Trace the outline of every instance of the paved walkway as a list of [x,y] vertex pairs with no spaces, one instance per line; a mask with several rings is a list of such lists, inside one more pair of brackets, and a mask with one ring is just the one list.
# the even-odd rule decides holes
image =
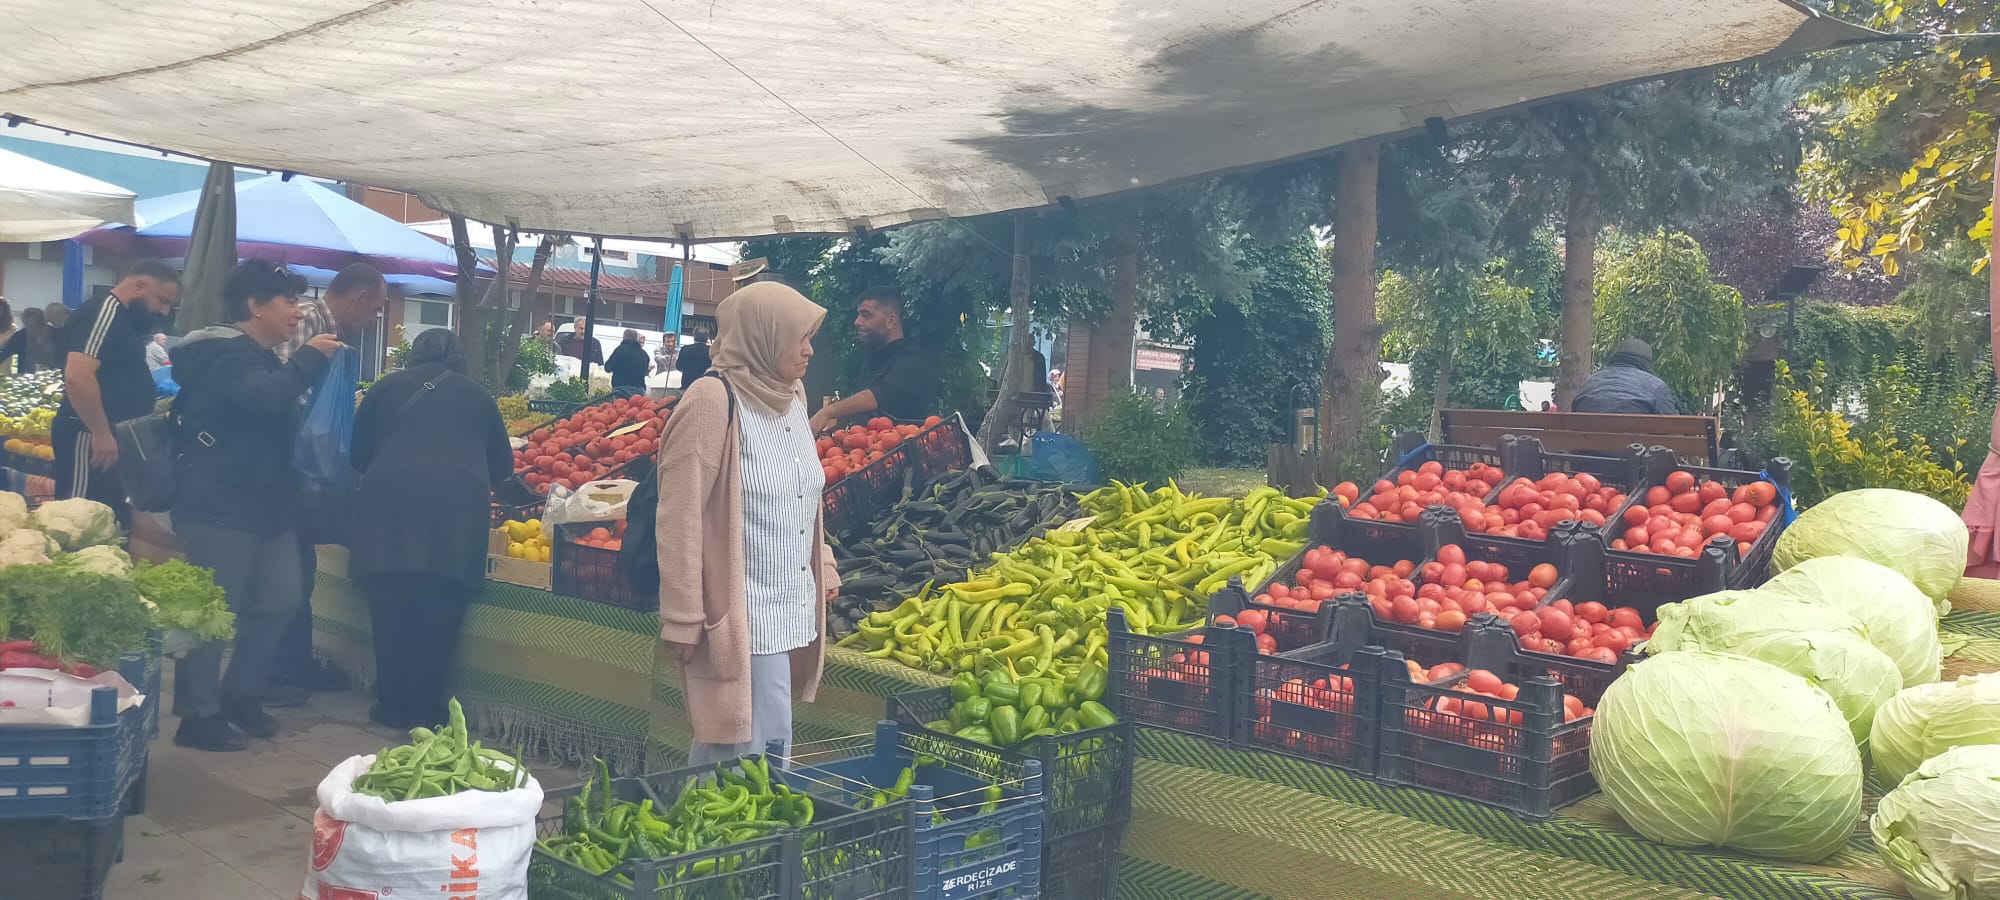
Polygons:
[[[366,718],[370,700],[359,693],[318,693],[302,708],[273,710],[284,729],[275,740],[251,739],[250,749],[233,753],[207,753],[174,746],[171,739],[178,720],[167,714],[151,751],[146,812],[126,819],[124,858],[110,871],[103,900],[297,900],[310,847],[317,785],[333,765],[355,754],[371,753],[407,741],[407,735],[372,723]],[[530,764],[545,787],[577,782],[576,770]],[[171,710],[171,660],[164,682],[168,687],[160,709]]]

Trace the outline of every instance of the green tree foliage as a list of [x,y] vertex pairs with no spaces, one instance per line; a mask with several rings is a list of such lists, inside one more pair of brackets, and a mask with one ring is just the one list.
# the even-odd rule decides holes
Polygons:
[[[1477,272],[1460,268],[1385,274],[1377,291],[1384,326],[1383,359],[1410,364],[1414,395],[1430,399],[1437,408],[1504,408],[1506,401],[1517,394],[1520,381],[1538,374],[1533,360],[1544,323],[1535,306],[1534,290],[1509,284],[1505,262],[1496,261]],[[1443,378],[1445,391],[1437,390]]]
[[1915,276],[1897,298],[1897,305],[1911,314],[1905,336],[1928,357],[1939,362],[1947,362],[1960,371],[1969,370],[1991,342],[1989,278],[1972,272],[1985,248],[1967,240],[1945,245],[1945,249],[1928,251],[1915,255],[1910,272]]
[[1674,390],[1684,411],[1712,409],[1713,397],[1740,362],[1745,340],[1745,311],[1740,293],[1711,279],[1701,246],[1685,234],[1661,232],[1633,243],[1628,252],[1613,252],[1597,287],[1598,350],[1605,353],[1619,340],[1636,337],[1647,341],[1654,349],[1654,372]]
[[1207,308],[1207,313],[1185,329],[1193,334],[1192,365],[1184,381],[1184,403],[1196,427],[1201,457],[1211,465],[1254,466],[1264,463],[1267,444],[1283,441],[1295,407],[1316,407],[1325,352],[1331,337],[1331,319],[1325,296],[1330,275],[1319,247],[1308,235],[1277,245],[1251,244],[1245,261],[1262,275],[1237,303],[1191,304]]
[[1109,401],[1100,413],[1082,432],[1081,440],[1097,460],[1104,478],[1126,482],[1164,485],[1167,480],[1177,477],[1194,463],[1196,458],[1196,440],[1192,423],[1179,404],[1157,404],[1150,398],[1132,393],[1124,393]]
[[[1893,277],[1923,250],[1958,241],[1984,242],[1990,236],[1993,156],[2000,91],[1993,90],[1997,43],[1989,39],[1916,41],[1868,51],[1864,62],[1841,67],[1808,102],[1825,111],[1823,132],[1804,171],[1812,195],[1827,202],[1842,226],[1831,252],[1851,271],[1871,261]],[[2000,5],[1956,0],[1828,0],[1823,5],[1836,15],[1887,30],[1928,35],[2000,32]],[[1971,258],[1973,272],[1986,266],[1987,248],[1979,247]]]
[[1913,318],[1908,310],[1900,307],[1860,308],[1828,303],[1806,303],[1798,308],[1790,358],[1806,366],[1818,365],[1826,389],[1842,393],[1856,391],[1879,371],[1897,362],[1910,346],[1905,341],[1921,341],[1921,335],[1910,329]]
[[[1893,488],[1926,494],[1955,509],[1963,506],[1969,494],[1971,471],[1957,459],[1964,446],[1955,437],[1942,447],[1920,432],[1896,432],[1893,422],[1902,416],[1873,405],[1923,400],[1924,387],[1906,380],[1907,370],[1893,366],[1884,372],[1886,385],[1860,407],[1863,415],[1856,422],[1833,407],[1848,405],[1827,390],[1823,371],[1815,369],[1796,379],[1788,370],[1780,369],[1772,435],[1766,452],[1793,460],[1792,488],[1800,503],[1808,506],[1836,493],[1861,488]],[[1959,398],[1942,401],[1964,418],[1970,405]],[[1984,456],[1984,440],[1979,441],[1979,456]]]

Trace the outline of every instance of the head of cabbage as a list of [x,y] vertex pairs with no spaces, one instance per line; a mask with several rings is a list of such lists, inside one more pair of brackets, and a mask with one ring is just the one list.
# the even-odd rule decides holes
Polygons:
[[1872,561],[1843,556],[1827,556],[1803,560],[1770,580],[1760,590],[1788,594],[1838,609],[1861,623],[1868,641],[1896,663],[1905,688],[1938,680],[1941,653],[1932,601],[1901,573]]
[[1721,591],[1662,606],[1656,611],[1657,627],[1642,649],[1652,654],[1683,650],[1727,650],[1762,635],[1807,630],[1841,632],[1866,640],[1866,629],[1856,619],[1839,609],[1791,594],[1758,590]]
[[1799,677],[1764,662],[1728,653],[1678,650],[1637,663],[1609,687],[1597,708],[1593,732],[1591,769],[1602,791],[1629,825],[1649,839],[1676,846],[1715,845],[1789,860],[1816,861],[1841,850],[1860,816],[1863,777],[1860,756],[1843,717],[1827,696]]
[[1897,784],[1912,773],[1926,760],[1957,746],[2000,744],[2000,673],[1965,675],[1953,681],[1921,685],[1901,691],[1879,709],[1872,727],[1870,742],[1871,759],[1879,779],[1886,784]]
[[1772,566],[1782,572],[1808,559],[1829,556],[1848,556],[1872,561],[1901,573],[1936,604],[1938,616],[1950,611],[1946,597],[1963,575],[1970,536],[1959,514],[1934,499],[1910,492],[1888,489],[1862,489],[1835,494],[1804,512],[1782,533],[1774,550]]
[[1882,798],[1869,826],[1880,854],[1915,900],[1962,900],[1968,898],[2000,896],[2000,745],[1973,745],[1954,748],[1930,759]]

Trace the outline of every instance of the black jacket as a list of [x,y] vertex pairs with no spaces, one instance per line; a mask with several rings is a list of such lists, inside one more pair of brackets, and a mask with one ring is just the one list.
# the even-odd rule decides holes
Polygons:
[[604,369],[610,376],[613,387],[631,387],[643,389],[651,367],[651,358],[636,341],[622,341],[604,364]]
[[275,534],[293,530],[302,480],[292,461],[304,396],[323,378],[330,361],[318,351],[294,353],[288,363],[281,363],[275,353],[232,326],[215,326],[193,331],[175,351],[174,379],[182,388],[172,407],[178,420],[177,441],[181,456],[173,517],[259,534]]
[[710,346],[707,342],[697,342],[680,348],[675,368],[681,375],[681,390],[685,391],[692,386],[695,381],[707,373],[712,364]]
[[513,475],[513,458],[507,429],[493,397],[478,383],[437,363],[385,375],[370,388],[357,411],[351,460],[362,474],[356,506],[349,569],[351,576],[426,574],[451,578],[475,588],[484,580],[492,485]]

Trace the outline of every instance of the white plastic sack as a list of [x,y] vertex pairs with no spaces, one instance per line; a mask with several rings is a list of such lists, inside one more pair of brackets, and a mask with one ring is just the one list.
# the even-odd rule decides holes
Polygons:
[[299,900],[384,900],[401,897],[447,900],[527,900],[527,873],[543,791],[531,774],[524,787],[504,792],[478,791],[392,803],[352,791],[352,782],[373,763],[374,755],[353,756],[335,767],[318,786],[312,852]]
[[619,479],[590,482],[573,492],[558,486],[551,488],[542,519],[544,535],[553,541],[556,527],[560,524],[621,521],[625,519],[627,502],[638,482],[632,480]]

